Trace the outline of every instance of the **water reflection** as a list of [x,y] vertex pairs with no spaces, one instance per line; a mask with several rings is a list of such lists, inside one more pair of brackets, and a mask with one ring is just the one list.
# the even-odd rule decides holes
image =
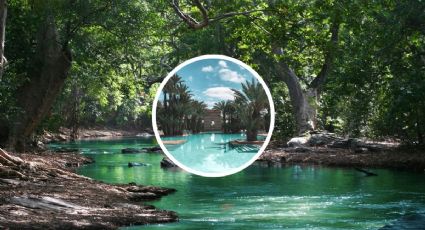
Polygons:
[[259,147],[257,146],[242,146],[231,148],[229,142],[234,140],[243,138],[244,134],[233,134],[211,133],[201,133],[203,134],[198,134],[181,137],[163,137],[162,140],[185,140],[185,143],[181,144],[178,148],[169,148],[172,146],[166,145],[166,146],[171,155],[178,161],[185,166],[193,170],[204,173],[222,173],[237,169],[253,158],[258,153]]

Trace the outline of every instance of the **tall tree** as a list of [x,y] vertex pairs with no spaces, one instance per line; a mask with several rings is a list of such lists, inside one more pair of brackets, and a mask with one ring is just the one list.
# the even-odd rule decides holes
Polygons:
[[[212,7],[206,8],[208,4],[203,3],[199,0],[193,1],[193,6],[199,10],[201,20],[199,21],[190,15],[192,13],[185,13],[178,0],[172,0],[172,6],[178,16],[191,28],[195,30],[204,28],[212,23],[232,17],[242,16],[247,18],[247,23],[261,28],[261,32],[265,31],[267,36],[265,44],[259,41],[259,36],[254,36],[259,45],[268,45],[268,50],[263,50],[262,55],[269,55],[265,60],[269,63],[274,63],[271,68],[276,72],[276,74],[288,87],[292,105],[298,133],[302,133],[308,130],[316,128],[316,109],[311,102],[320,100],[320,94],[327,77],[330,73],[335,55],[335,49],[338,42],[338,34],[340,26],[340,9],[341,5],[337,4],[332,5],[333,9],[329,9],[330,15],[329,32],[330,36],[328,44],[324,44],[323,53],[322,66],[316,76],[308,85],[307,90],[304,90],[300,82],[300,78],[288,64],[288,55],[283,55],[288,47],[284,47],[286,41],[282,41],[282,35],[287,31],[280,31],[273,28],[265,28],[257,23],[257,19],[264,22],[268,26],[283,28],[288,27],[285,25],[280,25],[280,23],[289,23],[282,20],[284,18],[290,20],[287,14],[289,6],[282,3],[266,2],[251,4],[255,8],[250,10],[234,11],[219,13],[215,16],[211,16]],[[241,26],[242,21],[236,21],[238,27]],[[302,11],[301,7],[294,10]],[[238,38],[244,36],[238,34]],[[224,5],[218,7],[226,8]],[[252,18],[250,14],[255,14]],[[288,40],[288,38],[284,38],[283,40]],[[220,9],[215,10],[220,12]],[[302,12],[295,12],[301,14]],[[277,58],[273,57],[274,54]]]
[[71,53],[66,41],[65,44],[58,43],[57,31],[53,17],[48,16],[39,31],[37,38],[37,47],[33,58],[31,71],[29,73],[29,80],[21,86],[18,90],[17,100],[18,104],[23,110],[19,120],[14,123],[13,131],[14,135],[9,144],[14,147],[18,151],[23,151],[27,140],[40,122],[49,112],[57,96],[58,96],[70,69],[72,60]]
[[0,0],[0,80],[1,80],[5,66],[7,63],[7,61],[4,55],[5,39],[6,28],[7,8],[7,0]]

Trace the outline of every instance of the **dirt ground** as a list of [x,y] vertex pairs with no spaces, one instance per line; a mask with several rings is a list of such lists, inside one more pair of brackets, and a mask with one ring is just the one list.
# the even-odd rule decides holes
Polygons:
[[121,226],[138,225],[153,223],[173,222],[179,220],[175,212],[159,210],[150,205],[144,205],[144,201],[158,199],[175,191],[174,189],[137,185],[133,183],[120,185],[110,185],[81,176],[74,173],[75,168],[83,164],[91,163],[90,159],[76,153],[66,153],[62,154],[46,152],[38,154],[8,154],[14,157],[19,156],[22,162],[17,158],[16,165],[8,166],[4,163],[0,164],[1,171],[0,176],[0,229],[116,229]]

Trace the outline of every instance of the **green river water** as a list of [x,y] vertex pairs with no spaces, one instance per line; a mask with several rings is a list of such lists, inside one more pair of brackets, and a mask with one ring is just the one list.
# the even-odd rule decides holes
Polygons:
[[[396,220],[405,215],[414,214],[425,214],[425,174],[384,170],[373,170],[378,176],[366,177],[361,173],[351,169],[310,166],[266,167],[255,164],[236,174],[220,178],[205,178],[174,169],[161,169],[159,165],[162,155],[155,153],[121,154],[121,149],[130,147],[137,148],[157,145],[154,138],[124,138],[126,139],[81,141],[70,143],[50,144],[51,148],[62,147],[79,148],[82,152],[94,158],[96,163],[79,168],[78,173],[108,183],[134,183],[175,188],[177,192],[150,203],[161,209],[176,211],[181,219],[176,223],[129,227],[128,229],[278,229],[286,228],[293,229],[377,229]],[[149,166],[128,168],[128,162],[147,162]],[[423,226],[416,226],[419,230],[425,227]]]

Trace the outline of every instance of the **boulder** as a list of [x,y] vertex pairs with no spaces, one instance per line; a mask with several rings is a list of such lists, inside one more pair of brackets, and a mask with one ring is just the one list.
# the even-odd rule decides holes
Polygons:
[[343,148],[347,149],[349,148],[349,144],[348,140],[337,140],[332,143],[328,145],[328,147],[333,148]]
[[287,142],[287,145],[290,147],[300,147],[306,145],[308,141],[308,137],[295,137],[291,139]]
[[308,140],[308,145],[313,146],[321,146],[329,144],[335,140],[336,139],[332,133],[314,133],[316,134],[312,134]]
[[361,143],[358,139],[354,138],[348,138],[350,139],[346,139],[336,140],[330,144],[329,143],[328,147],[333,148],[339,148],[350,149],[355,151],[356,149],[360,147]]

